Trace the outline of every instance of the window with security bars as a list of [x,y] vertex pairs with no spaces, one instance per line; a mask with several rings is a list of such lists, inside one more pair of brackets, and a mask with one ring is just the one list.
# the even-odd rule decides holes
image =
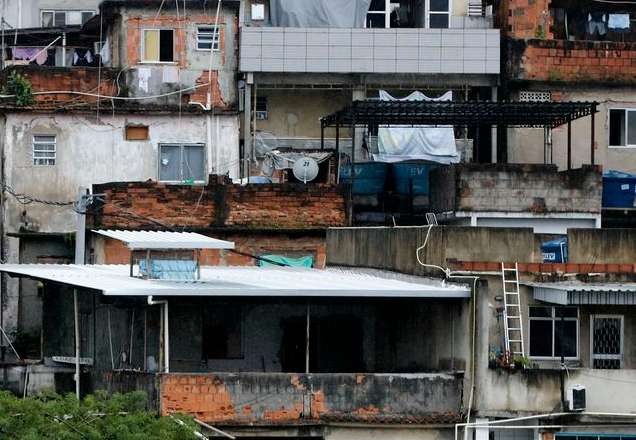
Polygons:
[[56,161],[56,137],[51,135],[33,135],[33,165],[40,166],[48,166],[55,165]]
[[519,102],[552,102],[551,92],[547,91],[519,91]]
[[591,319],[592,351],[592,367],[596,369],[618,369],[622,368],[623,362],[623,315],[592,315]]

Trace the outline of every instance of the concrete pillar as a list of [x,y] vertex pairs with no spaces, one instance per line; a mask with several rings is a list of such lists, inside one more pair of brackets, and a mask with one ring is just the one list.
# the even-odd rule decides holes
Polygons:
[[[494,163],[498,162],[497,152],[498,148],[497,143],[497,125],[493,125],[491,128],[491,162]],[[496,102],[498,99],[498,87],[494,85],[491,89],[491,101]]]
[[244,140],[243,155],[241,165],[241,177],[244,178],[249,176],[249,166],[251,158],[252,146],[252,127],[251,123],[252,107],[252,94],[251,94],[254,81],[252,73],[248,73],[246,77],[244,99]]
[[[365,129],[362,127],[356,128],[355,139],[355,154],[356,162],[366,161],[369,158],[365,155],[368,154],[362,148],[362,144],[363,142]],[[357,86],[352,91],[352,101],[362,100],[366,100],[366,86]]]

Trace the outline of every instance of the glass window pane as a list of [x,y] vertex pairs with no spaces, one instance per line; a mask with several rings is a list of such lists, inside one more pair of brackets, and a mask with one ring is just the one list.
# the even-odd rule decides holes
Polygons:
[[386,15],[383,13],[379,14],[373,13],[368,13],[367,16],[367,20],[366,24],[367,28],[385,28],[386,26]]
[[386,1],[384,0],[372,0],[369,9],[369,11],[385,11],[386,9]]
[[180,162],[180,146],[172,146],[164,145],[160,147],[160,165],[159,167],[160,171],[159,179],[162,181],[181,181]]
[[555,307],[555,316],[559,318],[561,317],[570,318],[577,318],[578,316],[578,309],[575,307]]
[[532,317],[551,317],[552,315],[552,311],[551,307],[542,307],[532,306],[530,307],[529,308],[529,316]]
[[430,0],[430,6],[429,10],[431,11],[440,12],[445,12],[449,11],[449,0]]
[[449,15],[447,14],[430,14],[429,17],[429,27],[432,28],[448,28],[449,26]]
[[530,356],[548,357],[552,356],[552,320],[530,320]]
[[636,145],[636,111],[628,111],[627,116],[628,116],[627,125],[627,145]]
[[593,323],[593,354],[614,355],[619,355],[621,352],[621,320],[617,318],[594,318]]
[[625,110],[611,109],[609,112],[609,126],[610,137],[609,142],[611,146],[622,146],[626,145],[625,140]]
[[204,150],[203,146],[185,146],[183,156],[183,180],[205,181],[205,169]]
[[554,356],[561,357],[561,347],[562,347],[564,357],[577,357],[577,321],[565,321],[555,320],[555,339]]
[[159,31],[155,30],[144,30],[144,48],[143,61],[159,61]]
[[54,23],[54,13],[49,11],[50,12],[42,12],[42,24],[41,22],[42,27],[52,27]]

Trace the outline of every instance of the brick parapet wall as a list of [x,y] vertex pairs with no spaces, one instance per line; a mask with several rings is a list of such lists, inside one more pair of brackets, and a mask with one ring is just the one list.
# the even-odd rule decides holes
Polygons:
[[508,56],[507,77],[512,80],[525,80],[559,82],[569,82],[574,81],[591,83],[601,81],[606,83],[625,84],[636,84],[636,43],[550,40],[533,40],[508,40],[506,46]]
[[105,202],[94,218],[95,226],[103,228],[146,229],[164,229],[168,227],[186,227],[191,229],[224,228],[277,229],[321,229],[329,227],[348,225],[345,187],[327,184],[272,184],[243,186],[216,182],[213,177],[207,186],[171,185],[150,181],[94,185],[93,192],[105,195]]
[[431,200],[433,212],[457,211],[474,212],[527,212],[537,214],[576,212],[599,214],[601,209],[602,179],[600,169],[591,167],[559,172],[555,165],[473,164],[462,164],[431,171]]

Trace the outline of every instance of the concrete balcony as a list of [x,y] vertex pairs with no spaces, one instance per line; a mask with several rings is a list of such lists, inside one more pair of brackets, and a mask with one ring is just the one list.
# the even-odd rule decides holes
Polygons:
[[159,400],[161,413],[186,412],[206,422],[223,425],[244,424],[295,424],[311,422],[413,423],[449,424],[458,421],[462,395],[462,377],[451,374],[308,374],[282,373],[215,373],[203,374],[171,373],[159,375]]
[[421,29],[417,28],[381,29],[303,28],[268,27],[243,27],[241,33],[240,70],[244,72],[350,73],[465,74],[487,74],[498,75],[500,71],[500,31],[496,29]]

